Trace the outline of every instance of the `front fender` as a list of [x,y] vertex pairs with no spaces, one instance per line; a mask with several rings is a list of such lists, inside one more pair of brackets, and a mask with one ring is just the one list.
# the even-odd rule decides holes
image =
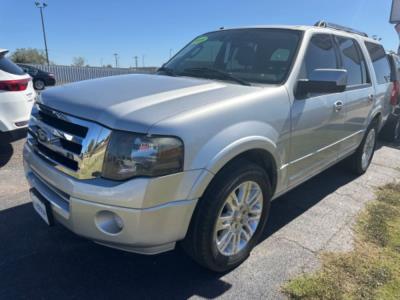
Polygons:
[[206,169],[194,185],[191,192],[191,198],[200,198],[213,178],[226,164],[239,155],[249,150],[259,149],[267,151],[272,156],[277,167],[278,183],[281,177],[280,170],[281,161],[286,154],[284,146],[279,149],[276,142],[279,138],[278,132],[271,126],[262,122],[251,121],[236,124],[218,133],[201,148],[196,156],[192,161],[191,169]]

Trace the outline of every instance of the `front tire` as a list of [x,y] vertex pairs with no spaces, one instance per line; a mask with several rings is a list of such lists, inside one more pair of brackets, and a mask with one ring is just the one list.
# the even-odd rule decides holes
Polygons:
[[362,141],[357,150],[349,159],[352,172],[357,175],[361,175],[365,173],[370,165],[373,158],[376,146],[377,135],[377,131],[378,127],[376,122],[373,122],[369,127]]
[[270,210],[271,186],[266,172],[259,166],[245,160],[239,160],[225,167],[216,177],[200,200],[194,213],[188,233],[183,243],[183,248],[196,262],[213,271],[220,272],[225,272],[234,268],[243,262],[248,257],[264,230]]

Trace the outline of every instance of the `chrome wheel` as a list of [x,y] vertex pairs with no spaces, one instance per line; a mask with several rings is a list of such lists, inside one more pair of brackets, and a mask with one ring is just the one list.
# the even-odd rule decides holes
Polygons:
[[366,138],[365,143],[363,149],[361,166],[362,165],[362,170],[366,170],[369,164],[374,151],[375,146],[375,142],[376,136],[375,129],[371,129],[368,134]]
[[263,208],[263,194],[259,185],[253,181],[247,181],[242,183],[233,190],[226,199],[219,213],[214,230],[214,238],[218,251],[225,256],[231,256],[236,254],[242,250],[247,245],[254,234],[259,224]]

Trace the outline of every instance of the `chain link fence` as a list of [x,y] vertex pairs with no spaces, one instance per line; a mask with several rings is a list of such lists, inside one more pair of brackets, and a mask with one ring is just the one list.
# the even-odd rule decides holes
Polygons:
[[59,65],[46,65],[28,64],[37,68],[47,72],[53,73],[55,76],[57,86],[58,85],[73,82],[91,79],[110,76],[125,74],[134,74],[138,73],[143,74],[148,74],[153,73],[158,69],[154,67],[134,68],[119,68],[97,67],[82,67]]

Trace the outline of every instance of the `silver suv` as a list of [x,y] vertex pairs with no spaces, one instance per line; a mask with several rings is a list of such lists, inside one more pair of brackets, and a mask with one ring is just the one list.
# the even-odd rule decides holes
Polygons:
[[382,46],[364,34],[342,27],[320,22],[315,26],[269,26],[221,30],[204,34],[194,39],[153,75],[126,75],[81,82],[54,88],[44,92],[33,109],[24,156],[26,175],[32,187],[31,194],[34,208],[50,226],[56,221],[77,234],[109,247],[145,254],[155,254],[173,249],[178,241],[192,258],[204,266],[215,271],[224,271],[234,268],[246,259],[265,228],[271,201],[341,160],[348,159],[348,166],[357,174],[364,174],[373,156],[377,134],[391,111],[390,96],[392,86],[388,59]]

